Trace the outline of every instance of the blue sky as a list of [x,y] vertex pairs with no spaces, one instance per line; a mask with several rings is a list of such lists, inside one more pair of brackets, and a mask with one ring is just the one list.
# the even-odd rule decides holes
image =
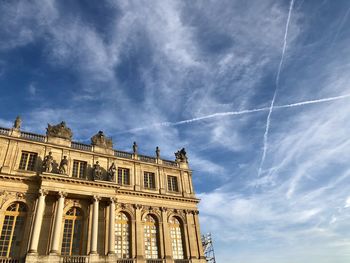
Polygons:
[[[266,0],[176,1],[1,1],[0,6],[0,126],[10,127],[17,114],[23,116],[23,130],[44,133],[48,122],[52,124],[65,120],[72,129],[76,141],[87,142],[99,129],[112,136],[117,149],[131,151],[132,141],[137,141],[140,153],[153,155],[156,146],[160,147],[163,158],[174,159],[173,153],[181,147],[186,147],[197,193],[201,199],[200,210],[202,232],[212,232],[218,262],[241,263],[344,263],[350,261],[350,96],[350,48],[350,2],[338,0],[295,0],[291,10],[289,1]],[[282,61],[278,85],[275,80]],[[271,109],[271,103],[276,90],[276,98]],[[269,113],[270,125],[266,127]],[[315,101],[311,104],[297,103]],[[265,149],[266,157],[261,161]],[[284,43],[285,51],[281,62]]]

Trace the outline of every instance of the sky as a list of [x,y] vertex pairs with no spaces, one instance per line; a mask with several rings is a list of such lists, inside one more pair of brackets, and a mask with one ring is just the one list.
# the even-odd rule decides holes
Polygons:
[[16,115],[22,116],[22,130],[44,134],[47,123],[56,124],[64,120],[73,132],[74,140],[85,143],[99,130],[112,137],[116,149],[131,151],[133,140],[138,143],[140,153],[153,156],[156,146],[160,147],[162,158],[174,160],[174,151],[186,147],[197,197],[201,199],[199,206],[202,233],[212,232],[217,263],[344,263],[350,260],[350,2],[346,0],[230,0],[174,1],[170,0],[136,1],[48,1],[4,1],[0,2],[0,127],[11,127]]

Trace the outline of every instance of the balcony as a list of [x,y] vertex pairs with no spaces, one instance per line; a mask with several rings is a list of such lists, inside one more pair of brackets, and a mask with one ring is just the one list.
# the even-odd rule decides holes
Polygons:
[[63,262],[64,263],[88,263],[89,261],[89,256],[65,256],[64,255],[62,263]]
[[23,263],[24,261],[24,259],[14,258],[4,257],[0,257],[0,263]]

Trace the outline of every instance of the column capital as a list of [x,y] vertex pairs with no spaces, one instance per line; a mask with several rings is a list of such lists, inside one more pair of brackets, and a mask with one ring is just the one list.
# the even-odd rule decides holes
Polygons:
[[94,202],[99,202],[101,199],[102,198],[98,195],[94,195],[93,194],[92,199]]
[[44,196],[48,195],[48,190],[43,189],[39,189],[38,194],[39,192],[39,196]]
[[139,204],[134,204],[134,208],[137,210],[141,210],[143,207],[143,205]]
[[63,198],[67,197],[68,193],[67,195],[67,192],[59,191],[57,194],[59,198]]
[[168,208],[166,207],[160,207],[160,210],[163,212],[167,212],[168,210]]
[[118,199],[114,197],[110,197],[109,200],[110,203],[117,203]]

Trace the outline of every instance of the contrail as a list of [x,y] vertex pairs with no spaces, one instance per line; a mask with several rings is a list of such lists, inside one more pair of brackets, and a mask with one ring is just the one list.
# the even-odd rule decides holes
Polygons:
[[275,84],[275,89],[272,101],[271,102],[269,112],[267,118],[266,125],[263,142],[263,152],[258,172],[258,176],[260,176],[262,171],[262,169],[266,156],[266,154],[268,146],[268,136],[270,125],[270,120],[274,105],[278,90],[279,86],[280,75],[284,60],[284,57],[287,45],[287,39],[290,20],[291,14],[293,10],[294,0],[291,0],[285,29],[284,39],[281,57],[279,65],[277,72]]
[[[176,126],[190,123],[208,119],[225,116],[241,115],[258,112],[267,111],[271,108],[269,107],[265,107],[261,108],[251,109],[239,111],[220,112],[207,115],[190,119],[180,121],[176,122],[167,122],[155,123],[148,126],[141,127],[132,129],[122,132],[122,133],[131,132],[135,132],[152,128],[157,127],[165,127]],[[327,102],[349,98],[350,94],[345,94],[338,96],[325,98],[321,99],[304,101],[290,104],[282,105],[277,105],[272,108],[274,109],[278,109],[295,107],[307,105]]]

